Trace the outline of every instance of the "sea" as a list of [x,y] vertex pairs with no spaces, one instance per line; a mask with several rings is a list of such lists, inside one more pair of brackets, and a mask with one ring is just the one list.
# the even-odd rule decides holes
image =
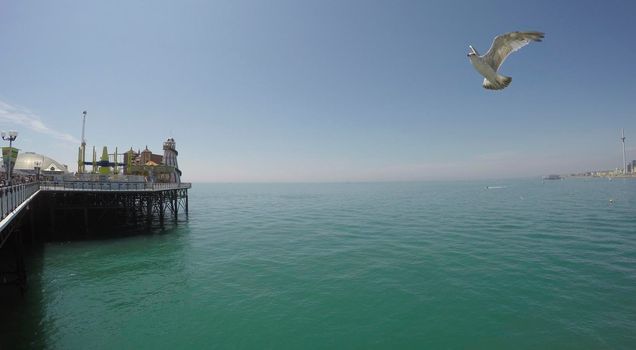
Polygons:
[[0,348],[101,349],[636,349],[636,179],[570,178],[550,182],[541,179],[388,183],[193,184],[189,198],[189,213],[150,230],[109,239],[47,243],[29,254],[29,290],[3,309]]

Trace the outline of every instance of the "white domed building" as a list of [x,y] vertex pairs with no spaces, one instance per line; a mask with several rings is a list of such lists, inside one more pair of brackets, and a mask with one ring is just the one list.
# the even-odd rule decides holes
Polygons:
[[[35,166],[39,164],[42,174],[65,174],[69,172],[66,166],[44,155],[32,152],[25,152],[23,153],[19,153],[14,167],[14,173],[19,174],[35,174]],[[4,173],[4,166],[2,166],[2,170]]]

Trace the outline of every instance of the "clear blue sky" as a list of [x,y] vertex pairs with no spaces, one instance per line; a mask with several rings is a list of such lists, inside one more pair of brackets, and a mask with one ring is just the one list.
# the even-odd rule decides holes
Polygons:
[[[185,181],[354,181],[513,177],[620,167],[619,127],[626,128],[629,159],[636,159],[636,2],[630,1],[202,1],[0,1],[0,129],[15,129],[21,132],[15,146],[51,156],[75,169],[81,129],[81,112],[88,109],[87,140],[89,145],[142,149],[146,146],[161,153],[161,143],[169,136],[175,137]],[[501,68],[501,73],[513,77],[512,85],[500,92],[483,90],[480,77],[466,58],[469,43],[484,54],[497,34],[516,30],[538,30],[546,33],[545,42],[533,43],[512,55]]]

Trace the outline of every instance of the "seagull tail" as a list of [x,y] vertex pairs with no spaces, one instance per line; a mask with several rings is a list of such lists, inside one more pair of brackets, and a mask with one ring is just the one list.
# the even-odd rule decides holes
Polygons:
[[497,75],[496,80],[494,83],[488,80],[489,79],[484,79],[483,83],[483,87],[486,89],[495,90],[500,90],[505,88],[511,83],[512,79],[513,78],[501,75]]
[[498,75],[497,78],[497,82],[504,87],[501,88],[504,88],[508,86],[511,83],[512,79],[511,77],[500,75]]

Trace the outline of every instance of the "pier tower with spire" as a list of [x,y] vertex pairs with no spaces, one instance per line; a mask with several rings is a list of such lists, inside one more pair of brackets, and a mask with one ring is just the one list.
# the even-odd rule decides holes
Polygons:
[[164,165],[169,166],[174,168],[174,172],[170,176],[169,182],[176,183],[180,183],[181,172],[178,166],[177,159],[178,153],[176,149],[176,143],[173,138],[168,138],[163,144],[164,155],[163,160]]

